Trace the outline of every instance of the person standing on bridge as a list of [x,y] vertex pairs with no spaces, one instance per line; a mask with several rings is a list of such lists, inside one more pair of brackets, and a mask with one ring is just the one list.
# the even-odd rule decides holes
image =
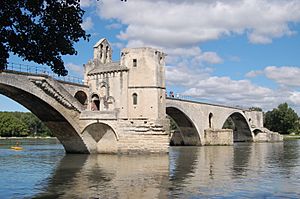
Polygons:
[[174,92],[172,91],[170,91],[169,96],[170,97],[174,98]]

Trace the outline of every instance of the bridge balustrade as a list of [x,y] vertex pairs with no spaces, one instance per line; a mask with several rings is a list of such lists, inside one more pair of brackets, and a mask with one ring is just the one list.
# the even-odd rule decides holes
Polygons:
[[50,70],[48,66],[41,66],[43,65],[36,66],[10,62],[7,66],[4,71],[11,72],[19,72],[27,74],[41,75],[45,75],[53,78],[54,79],[65,82],[67,82],[79,84],[83,84],[84,82],[82,78],[69,75],[65,76],[58,76],[57,74]]
[[203,104],[214,105],[218,106],[234,108],[244,110],[249,110],[249,107],[238,105],[234,105],[229,103],[222,105],[219,102],[219,105],[216,101],[216,103],[211,102],[207,102],[207,100],[201,98],[191,97],[193,96],[183,95],[178,93],[173,96],[166,96],[166,99],[175,100],[185,101],[190,102]]

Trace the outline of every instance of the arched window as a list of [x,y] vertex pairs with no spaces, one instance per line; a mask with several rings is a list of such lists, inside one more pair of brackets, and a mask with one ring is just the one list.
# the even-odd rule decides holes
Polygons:
[[102,52],[103,54],[103,44],[101,44],[100,47],[100,58],[101,60],[103,56]]
[[100,92],[99,93],[101,98],[106,96],[106,94],[107,90],[105,85],[101,85],[100,90]]
[[100,110],[100,103],[99,96],[97,94],[93,94],[95,95],[92,95],[92,99],[91,108],[92,111],[96,111]]
[[137,67],[137,59],[133,59],[133,67]]
[[80,91],[76,92],[76,93],[74,97],[83,105],[86,105],[87,101],[87,94],[86,96],[85,92],[81,91]]
[[110,50],[108,45],[107,47],[106,45],[106,57],[109,58],[109,50]]
[[137,94],[135,92],[132,96],[133,101],[133,105],[137,105]]
[[209,113],[209,128],[212,128],[212,120],[213,114],[211,113]]

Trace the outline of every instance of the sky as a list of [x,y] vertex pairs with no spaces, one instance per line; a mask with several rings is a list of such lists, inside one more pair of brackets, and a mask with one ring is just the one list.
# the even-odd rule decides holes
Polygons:
[[[199,101],[233,106],[250,107],[260,107],[265,111],[271,110],[286,101],[300,116],[300,0],[130,0],[126,2],[118,0],[81,0],[81,7],[85,10],[84,21],[82,26],[91,36],[89,42],[81,41],[75,44],[78,54],[74,56],[67,56],[63,58],[70,75],[82,77],[83,65],[93,58],[93,45],[103,37],[107,38],[113,47],[113,59],[118,61],[121,48],[130,47],[153,47],[164,51],[168,55],[166,59],[166,80],[167,90]],[[24,107],[5,97],[0,95],[0,111],[28,111]],[[9,62],[24,63],[19,57],[11,56]]]

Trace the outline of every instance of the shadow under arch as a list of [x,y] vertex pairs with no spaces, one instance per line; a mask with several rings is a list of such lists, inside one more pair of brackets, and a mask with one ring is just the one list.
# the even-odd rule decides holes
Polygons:
[[199,134],[195,126],[189,117],[183,112],[177,108],[173,107],[167,107],[166,110],[167,115],[173,120],[176,124],[177,129],[172,133],[170,146],[171,145],[192,146],[196,146],[201,145],[201,142]]
[[117,153],[118,151],[117,147],[119,138],[115,131],[114,130],[110,125],[103,123],[92,123],[85,128],[82,133],[85,138],[89,140],[89,142],[91,145],[91,149],[98,153]]
[[87,94],[83,91],[78,91],[76,92],[74,97],[83,105],[86,107],[87,105]]
[[82,139],[78,134],[74,128],[61,113],[53,107],[48,103],[44,101],[39,97],[24,90],[16,87],[3,84],[0,83],[0,94],[2,94],[17,102],[25,107],[29,110],[35,115],[50,129],[54,136],[58,138],[67,153],[89,153],[89,151]]
[[246,119],[242,114],[238,112],[235,112],[230,115],[229,116],[223,124],[222,129],[232,129],[233,131],[233,141],[236,142],[252,142],[253,140],[253,136],[249,125]]
[[254,129],[253,132],[255,136],[259,134],[259,133],[263,133],[264,132],[260,129]]

